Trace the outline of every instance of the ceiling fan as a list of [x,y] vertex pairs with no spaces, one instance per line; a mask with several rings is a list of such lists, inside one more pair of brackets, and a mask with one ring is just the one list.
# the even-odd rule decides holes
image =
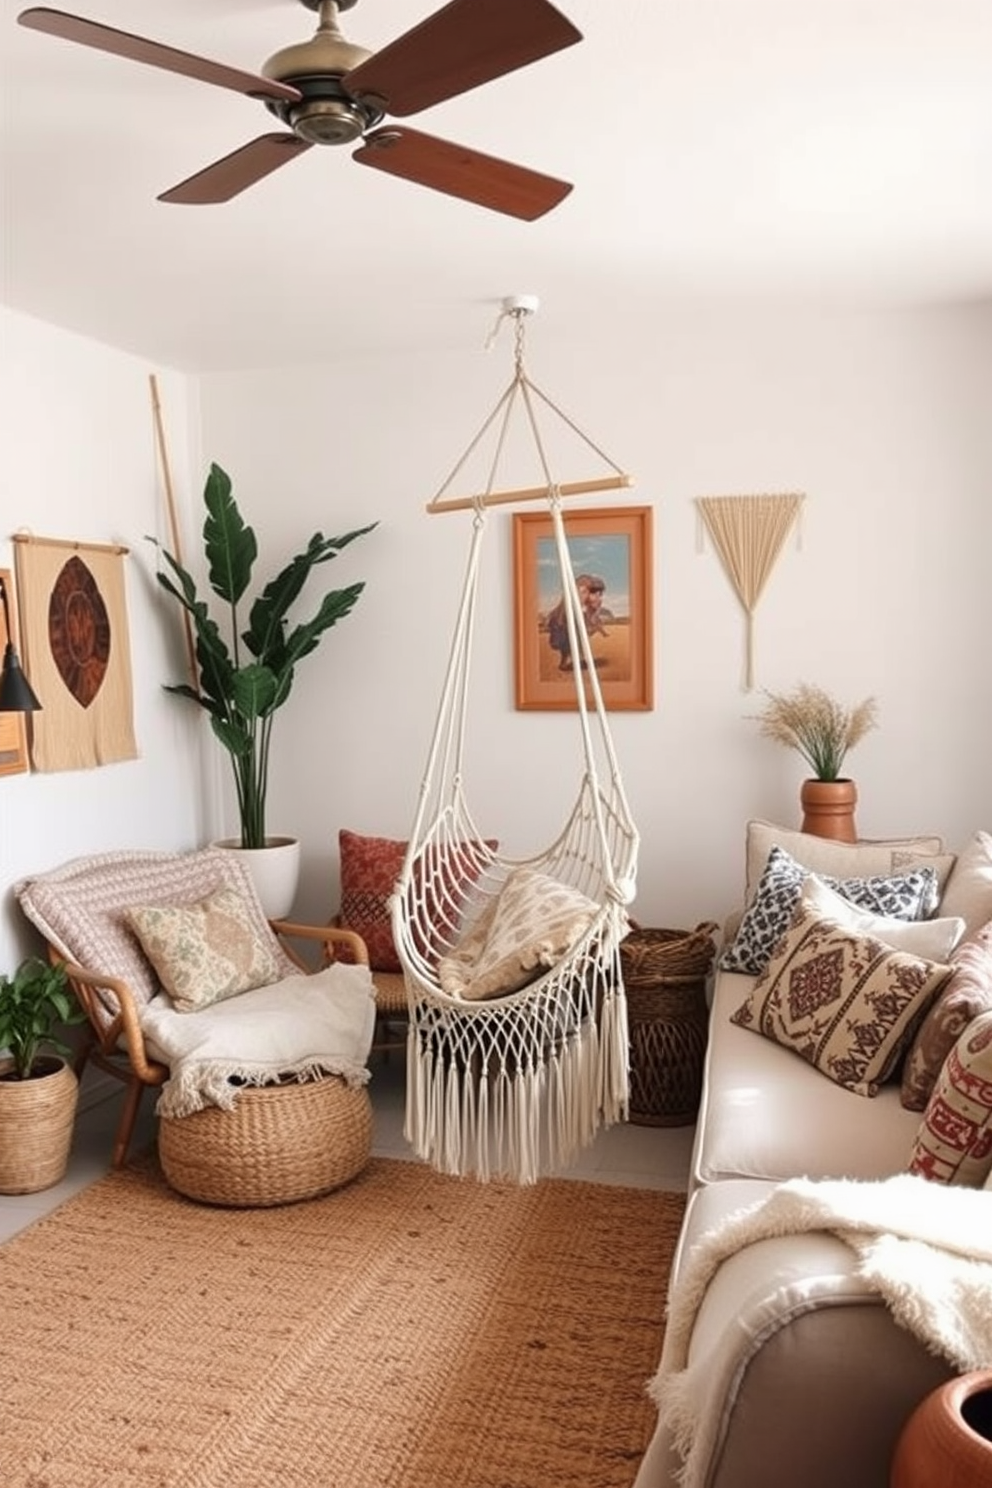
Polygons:
[[158,199],[167,203],[212,204],[227,201],[313,145],[341,145],[363,140],[351,156],[358,162],[508,215],[532,221],[557,205],[571,191],[571,184],[410,128],[381,124],[386,116],[407,117],[582,40],[581,33],[547,0],[454,0],[374,54],[345,40],[338,23],[339,12],[350,9],[357,0],[300,0],[307,9],[320,12],[313,39],[278,50],[255,75],[108,26],[47,7],[30,7],[17,17],[22,26],[257,98],[292,131],[264,134],[162,193]]

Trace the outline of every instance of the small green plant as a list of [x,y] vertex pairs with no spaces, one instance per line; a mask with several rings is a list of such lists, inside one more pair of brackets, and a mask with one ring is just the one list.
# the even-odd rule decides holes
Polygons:
[[765,693],[767,701],[761,713],[754,716],[763,735],[780,744],[797,750],[808,763],[816,780],[835,781],[841,778],[841,771],[846,755],[877,723],[877,706],[874,698],[869,698],[852,708],[842,706],[821,688],[803,683],[787,694]]
[[36,956],[29,956],[22,961],[12,976],[0,975],[0,1049],[6,1049],[12,1058],[16,1080],[27,1080],[37,1073],[35,1066],[43,1049],[47,1049],[70,1060],[73,1051],[58,1038],[55,1031],[60,1027],[81,1022],[86,1017],[68,988],[65,970],[61,964],[51,964]]
[[245,524],[234,498],[230,478],[218,465],[212,463],[203,493],[207,512],[202,533],[210,587],[226,607],[229,636],[227,641],[198,593],[194,579],[175,557],[153,539],[171,573],[158,571],[157,580],[189,616],[195,638],[198,688],[186,683],[167,685],[166,690],[194,701],[210,715],[211,728],[229,757],[235,781],[243,848],[256,849],[266,845],[266,803],[272,729],[275,715],[291,694],[297,662],[317,648],[323,633],[351,611],[364,587],[363,581],[325,594],[314,617],[288,628],[288,614],[315,566],[331,561],[342,548],[374,529],[376,523],[330,539],[318,532],[251,604],[246,629],[239,608],[250,584],[258,547],[254,530]]

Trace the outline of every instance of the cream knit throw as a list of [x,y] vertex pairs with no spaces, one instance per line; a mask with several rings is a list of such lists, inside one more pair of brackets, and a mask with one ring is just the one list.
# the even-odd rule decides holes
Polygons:
[[302,1081],[328,1074],[341,1075],[350,1086],[368,1082],[367,1060],[372,1040],[375,1015],[374,985],[368,967],[336,964],[310,975],[296,974],[271,985],[253,989],[195,1012],[178,1012],[163,993],[140,1011],[141,1024],[150,1053],[170,1067],[170,1077],[162,1087],[155,1111],[162,1117],[179,1118],[212,1105],[231,1110],[237,1098],[239,1085],[260,1086],[288,1076]]
[[794,1179],[781,1185],[759,1203],[732,1213],[704,1235],[688,1256],[670,1305],[661,1363],[650,1390],[682,1460],[679,1478],[682,1488],[702,1488],[720,1413],[719,1402],[709,1399],[708,1382],[719,1377],[706,1357],[687,1367],[688,1350],[695,1317],[708,1285],[721,1262],[745,1246],[767,1238],[816,1231],[831,1232],[851,1247],[857,1257],[857,1274],[882,1296],[896,1321],[961,1372],[992,1366],[992,1191],[939,1186],[920,1177],[902,1174],[876,1181]]

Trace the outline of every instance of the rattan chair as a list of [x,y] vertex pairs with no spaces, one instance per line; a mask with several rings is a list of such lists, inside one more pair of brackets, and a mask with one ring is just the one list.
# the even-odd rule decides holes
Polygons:
[[[372,1051],[383,1053],[387,1058],[390,1050],[405,1049],[409,1022],[409,1009],[405,978],[402,972],[379,970],[373,967],[371,973],[375,993],[376,1015]],[[346,944],[335,942],[328,947],[328,960],[347,958],[349,954]],[[329,921],[330,928],[336,931],[346,930],[339,914]]]
[[[141,1009],[158,990],[155,975],[123,918],[125,908],[143,904],[190,904],[219,884],[239,886],[247,893],[260,918],[263,914],[237,855],[206,849],[186,854],[122,852],[75,860],[52,872],[21,881],[14,887],[20,906],[46,939],[50,958],[65,965],[69,982],[87,1017],[86,1032],[74,1064],[78,1076],[91,1064],[125,1084],[125,1096],[113,1143],[112,1163],[115,1168],[125,1164],[143,1092],[163,1085],[170,1077],[169,1067],[150,1055],[141,1023]],[[287,974],[332,961],[341,953],[354,964],[368,965],[368,953],[360,936],[344,929],[261,918],[271,928],[285,958]],[[305,946],[312,946],[312,960],[308,959]]]

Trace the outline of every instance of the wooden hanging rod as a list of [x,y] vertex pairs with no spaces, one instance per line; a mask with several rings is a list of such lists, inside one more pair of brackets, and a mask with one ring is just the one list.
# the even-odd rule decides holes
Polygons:
[[[462,497],[431,501],[425,506],[429,514],[474,509],[478,504],[486,507],[548,499],[549,491],[547,486],[488,493],[475,497]],[[564,497],[627,488],[634,484],[632,477],[626,474],[584,481],[559,484],[557,491]]]
[[106,544],[55,539],[39,537],[24,533],[16,533],[12,535],[12,542],[67,548],[76,551],[90,551],[109,552],[126,556],[130,550],[128,546],[119,544]]

